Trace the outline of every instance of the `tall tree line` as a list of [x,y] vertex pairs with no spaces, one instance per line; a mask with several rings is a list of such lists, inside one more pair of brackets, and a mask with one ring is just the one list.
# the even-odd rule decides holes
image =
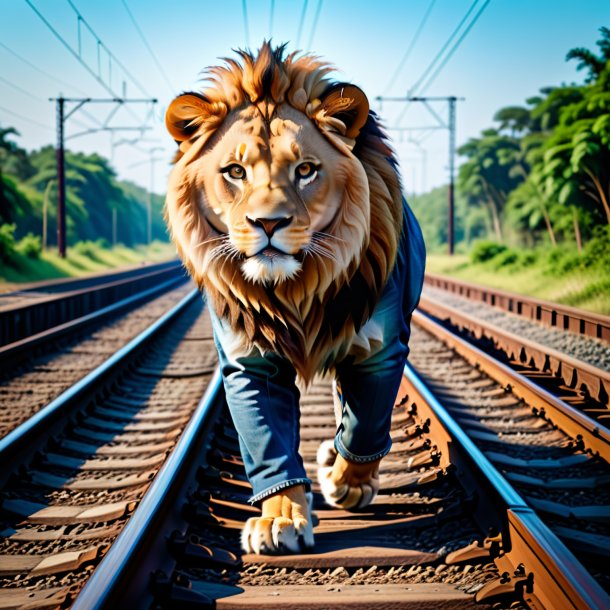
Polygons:
[[[527,100],[523,106],[511,106],[500,109],[494,116],[494,125],[458,148],[458,154],[465,159],[458,171],[457,239],[469,242],[476,237],[486,237],[502,243],[507,241],[531,246],[541,243],[557,244],[567,241],[575,242],[580,250],[584,242],[602,227],[610,227],[610,29],[602,26],[596,51],[578,47],[569,51],[565,60],[578,62],[576,67],[585,74],[584,83],[542,88],[538,95]],[[432,214],[432,207],[444,216],[443,188],[414,199],[414,208]],[[442,231],[431,226],[427,228],[433,247],[445,241]]]
[[[110,244],[113,239],[113,214],[116,218],[116,241],[130,246],[147,242],[147,210],[148,194],[146,190],[130,182],[118,180],[108,160],[97,154],[65,151],[66,175],[67,238],[69,244],[77,241],[105,239]],[[42,241],[50,246],[56,244],[57,188],[55,149],[49,145],[28,153],[15,141],[19,134],[13,127],[0,127],[0,224],[16,224],[15,235],[17,239],[29,233],[40,236]],[[152,239],[167,240],[165,224],[163,220],[163,197],[153,194],[151,199],[152,215]]]

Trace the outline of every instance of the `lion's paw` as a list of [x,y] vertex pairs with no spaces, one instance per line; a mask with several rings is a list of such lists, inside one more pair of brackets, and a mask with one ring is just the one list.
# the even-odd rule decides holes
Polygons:
[[329,505],[344,509],[358,509],[363,508],[372,503],[379,490],[379,461],[363,464],[350,463],[337,453],[333,441],[324,441],[319,447],[317,453],[318,473],[318,481],[325,500]]
[[263,516],[249,518],[242,531],[241,542],[242,548],[246,553],[267,554],[297,553],[314,546],[312,505],[313,497],[311,493],[295,493],[295,488],[289,488],[263,501]]

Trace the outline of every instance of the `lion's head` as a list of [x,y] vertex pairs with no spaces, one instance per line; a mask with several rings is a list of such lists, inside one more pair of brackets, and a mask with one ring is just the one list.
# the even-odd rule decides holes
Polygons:
[[202,94],[188,93],[177,97],[167,110],[166,121],[169,132],[180,144],[180,152],[170,177],[166,206],[168,222],[181,257],[200,287],[204,287],[217,314],[227,320],[243,341],[243,347],[277,351],[289,358],[305,381],[347,354],[361,325],[370,317],[394,261],[401,224],[402,209],[400,187],[394,160],[363,92],[353,85],[334,83],[325,77],[332,69],[312,56],[284,56],[284,46],[273,49],[265,42],[256,57],[240,50],[242,64],[227,58],[225,66],[210,68],[210,85]]

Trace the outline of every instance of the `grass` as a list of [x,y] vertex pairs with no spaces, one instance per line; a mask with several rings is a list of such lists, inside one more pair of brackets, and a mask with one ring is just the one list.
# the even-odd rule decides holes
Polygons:
[[430,272],[453,277],[475,283],[535,297],[603,314],[610,315],[610,269],[602,267],[592,268],[576,268],[563,272],[557,270],[553,263],[543,256],[527,265],[521,264],[499,266],[496,257],[486,261],[473,263],[467,255],[457,254],[452,257],[441,254],[428,254],[426,269]]
[[16,289],[20,283],[67,277],[81,277],[89,274],[103,272],[107,270],[136,265],[143,263],[155,263],[167,261],[175,257],[175,249],[173,244],[155,241],[148,245],[141,245],[131,249],[121,245],[111,248],[103,248],[95,244],[87,244],[86,252],[81,251],[77,248],[68,248],[67,257],[63,260],[54,249],[43,252],[39,258],[29,258],[20,254],[15,254],[11,265],[0,263],[0,292]]

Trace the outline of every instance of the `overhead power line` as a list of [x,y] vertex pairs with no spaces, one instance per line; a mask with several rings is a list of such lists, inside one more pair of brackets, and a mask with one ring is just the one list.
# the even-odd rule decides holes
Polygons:
[[7,108],[0,106],[0,110],[6,113],[26,121],[27,123],[35,125],[51,131],[56,131],[48,125],[46,125],[35,120],[30,117],[17,113]]
[[[66,0],[77,16],[79,29],[78,32],[80,41],[80,23],[84,24],[91,34],[96,40],[98,47],[98,55],[99,53],[99,48],[103,48],[107,53],[109,58],[115,62],[131,80],[142,93],[148,97],[153,97],[135,77],[118,59],[110,50],[100,38],[76,7],[72,0]],[[99,54],[98,56],[98,66],[99,64]]]
[[275,4],[274,0],[271,0],[270,12],[269,31],[269,38],[271,39],[273,33],[273,29],[274,9]]
[[451,58],[455,52],[489,4],[491,0],[486,0],[475,16],[466,28],[460,37],[453,46],[443,60],[434,73],[422,87],[420,94],[425,93]]
[[300,41],[301,37],[306,13],[308,4],[308,0],[304,0],[300,18],[298,30],[296,40],[295,50],[299,49],[300,45]]
[[127,0],[122,0],[124,7],[141,39],[156,65],[163,79],[173,94],[177,90],[175,89],[155,54],[152,48],[136,20],[127,3]]
[[61,85],[84,95],[86,95],[85,91],[72,84],[69,83],[43,70],[31,62],[29,61],[2,42],[0,42],[0,47],[4,48],[9,53],[21,61],[40,74],[53,81]]
[[428,75],[434,68],[458,33],[466,22],[480,0],[474,0],[462,19],[430,63],[426,68],[414,85],[411,86],[408,91],[408,95],[411,96],[415,95],[422,82],[426,79]]
[[24,0],[41,20],[61,43],[75,58],[90,74],[111,96],[116,96],[115,92],[107,85],[99,75],[94,72],[80,56],[42,14],[32,2],[31,0]]
[[244,33],[246,45],[247,48],[250,48],[249,33],[248,15],[247,8],[247,0],[242,0],[242,9],[244,25]]
[[316,31],[319,18],[323,2],[323,0],[319,0],[317,5],[309,41],[307,46],[307,50],[311,51],[314,37]]
[[[126,96],[114,91],[110,83],[106,82],[101,76],[100,53],[101,48],[108,54],[109,60],[109,70],[110,72],[112,64],[110,60],[113,60],[136,85],[140,87],[123,65],[108,49],[95,33],[91,27],[84,19],[70,0],[68,2],[77,15],[77,31],[79,44],[77,49],[73,48],[57,30],[51,24],[34,4],[32,0],[24,0],[28,5],[53,34],[69,52],[102,87],[114,98],[121,98]],[[96,40],[98,44],[98,69],[97,73],[83,58],[81,54],[81,35],[80,26],[81,22],[85,25]],[[141,120],[128,106],[126,110],[136,121],[141,122]]]
[[[479,2],[479,0],[474,0],[464,16],[436,55],[413,86],[408,91],[407,96],[412,97],[418,93],[422,93],[428,89],[468,34],[491,0],[485,0],[479,10],[464,30],[449,52],[443,57],[447,49],[467,21]],[[403,108],[394,125],[398,126],[404,117],[411,104],[407,103]],[[441,63],[430,77],[430,73],[442,57]],[[425,88],[421,89],[423,82],[425,82]]]
[[388,93],[394,83],[400,74],[407,60],[410,56],[414,47],[418,40],[437,0],[432,0],[421,21],[409,45],[398,66],[389,81],[384,91],[384,96]]

